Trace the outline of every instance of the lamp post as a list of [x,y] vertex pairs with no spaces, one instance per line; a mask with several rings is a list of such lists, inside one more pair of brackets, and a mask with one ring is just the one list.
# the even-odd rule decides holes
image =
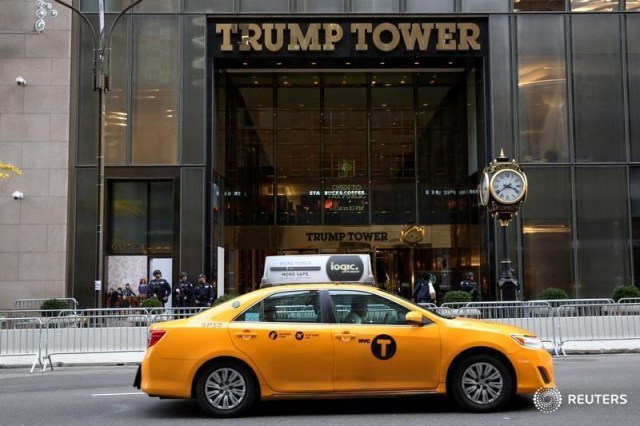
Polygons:
[[514,276],[509,255],[508,244],[508,227],[513,217],[525,202],[528,190],[528,184],[526,176],[521,166],[515,160],[509,160],[501,149],[500,156],[492,162],[484,169],[479,187],[480,203],[487,208],[493,217],[497,218],[502,231],[502,242],[501,247],[503,256],[501,260],[502,269],[497,284],[498,294],[501,300],[516,300],[519,287],[517,280]]
[[110,90],[110,46],[113,29],[122,16],[144,0],[135,0],[117,15],[109,28],[105,28],[105,11],[104,0],[98,0],[99,18],[99,28],[95,28],[87,16],[77,8],[60,0],[53,0],[57,3],[72,10],[86,23],[91,32],[93,53],[93,90],[98,93],[98,97],[97,144],[97,184],[98,190],[97,201],[96,242],[96,265],[94,287],[96,294],[96,308],[102,305],[100,294],[102,290],[102,280],[104,273],[104,215],[105,193],[104,162],[105,146],[103,127],[106,110],[104,99],[104,93]]

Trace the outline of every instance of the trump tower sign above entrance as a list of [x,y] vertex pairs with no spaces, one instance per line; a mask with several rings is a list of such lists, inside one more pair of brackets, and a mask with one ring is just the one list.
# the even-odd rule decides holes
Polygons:
[[304,22],[290,22],[284,19],[274,19],[257,22],[221,22],[217,20],[209,26],[214,58],[249,56],[255,57],[307,53],[347,57],[369,56],[384,53],[402,56],[418,54],[438,56],[442,55],[481,54],[487,45],[486,24],[483,20],[443,18],[436,19],[404,20],[398,22],[378,21],[337,22],[335,20]]

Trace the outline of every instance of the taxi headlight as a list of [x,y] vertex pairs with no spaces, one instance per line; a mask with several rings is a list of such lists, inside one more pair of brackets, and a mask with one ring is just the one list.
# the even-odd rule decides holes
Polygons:
[[543,349],[544,347],[541,341],[538,337],[534,336],[526,335],[512,335],[511,337],[518,343],[523,346],[539,349]]

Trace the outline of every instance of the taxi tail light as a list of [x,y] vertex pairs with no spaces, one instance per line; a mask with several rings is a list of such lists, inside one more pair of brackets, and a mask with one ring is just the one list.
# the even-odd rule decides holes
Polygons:
[[149,348],[156,344],[166,333],[166,331],[164,330],[152,330],[149,334],[148,345],[147,347]]

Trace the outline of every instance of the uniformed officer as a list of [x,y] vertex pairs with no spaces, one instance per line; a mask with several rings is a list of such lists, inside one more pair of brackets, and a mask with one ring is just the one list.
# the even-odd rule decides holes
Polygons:
[[474,280],[474,274],[470,271],[464,273],[463,278],[460,284],[460,289],[463,291],[468,292],[471,296],[472,301],[478,301],[480,296],[479,288],[477,284]]
[[198,282],[195,287],[194,291],[195,299],[195,307],[211,307],[215,298],[214,289],[212,285],[206,281],[206,275],[201,273],[198,277]]
[[161,271],[156,269],[153,272],[154,279],[148,283],[148,290],[147,295],[149,298],[154,297],[160,301],[164,306],[172,292],[171,286],[167,280],[163,279]]
[[173,295],[173,307],[187,307],[191,306],[192,302],[193,292],[193,285],[189,282],[188,278],[188,274],[185,272],[179,272],[179,283],[174,284]]

